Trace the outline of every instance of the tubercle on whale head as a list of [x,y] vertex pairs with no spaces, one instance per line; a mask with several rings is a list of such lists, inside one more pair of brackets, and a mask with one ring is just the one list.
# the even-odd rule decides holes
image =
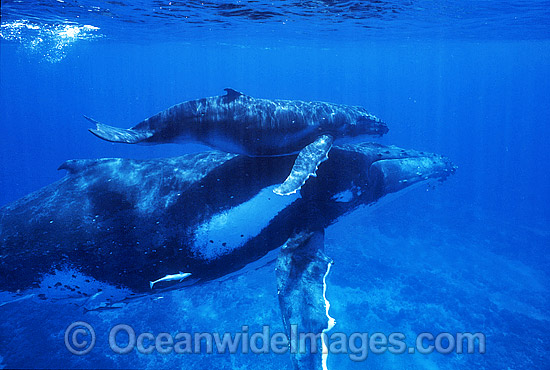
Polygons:
[[361,112],[354,117],[350,117],[348,122],[342,126],[341,131],[344,136],[354,137],[366,135],[373,136],[377,136],[381,137],[389,131],[388,125],[386,123],[375,116],[368,113]]
[[388,133],[389,129],[387,124],[375,116],[370,114],[367,114],[360,117],[357,122],[357,125],[360,126],[360,130],[365,130],[368,134],[382,136]]

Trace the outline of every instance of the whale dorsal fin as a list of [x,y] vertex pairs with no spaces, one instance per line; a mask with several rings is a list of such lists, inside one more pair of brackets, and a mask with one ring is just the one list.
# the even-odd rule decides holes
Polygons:
[[224,91],[226,91],[226,95],[224,97],[225,103],[229,103],[233,101],[242,95],[244,95],[244,94],[233,89],[229,88],[225,88]]
[[106,165],[116,164],[120,163],[121,159],[117,158],[102,158],[100,159],[78,159],[68,160],[61,164],[58,168],[58,170],[66,170],[70,174],[77,174],[89,169],[97,165],[108,164]]
[[66,170],[71,174],[75,174],[83,171],[93,165],[97,163],[102,160],[88,159],[76,159],[74,160],[68,160],[62,164],[58,167],[58,170]]

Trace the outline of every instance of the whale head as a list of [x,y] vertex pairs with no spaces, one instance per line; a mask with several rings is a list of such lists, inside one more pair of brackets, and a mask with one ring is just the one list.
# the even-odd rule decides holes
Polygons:
[[[377,117],[367,112],[364,108],[358,107],[352,107],[348,112],[343,113],[341,119],[334,120],[335,126],[332,126],[328,131],[340,140],[336,144],[351,143],[357,143],[361,142],[369,136],[381,136],[385,134],[389,131],[388,126],[386,123]],[[352,139],[360,137],[361,140]]]
[[330,151],[329,159],[321,165],[317,172],[317,177],[311,178],[301,189],[301,194],[303,198],[319,201],[337,202],[345,208],[353,209],[360,204],[369,204],[388,194],[400,192],[406,188],[412,188],[418,184],[432,184],[443,181],[455,172],[456,168],[448,158],[437,154],[405,149],[394,146],[386,146],[375,143],[359,143],[336,146]]
[[366,112],[361,112],[354,123],[353,121],[348,125],[348,129],[352,131],[352,136],[359,136],[365,134],[373,136],[381,136],[385,134],[389,131],[387,124],[375,116]]

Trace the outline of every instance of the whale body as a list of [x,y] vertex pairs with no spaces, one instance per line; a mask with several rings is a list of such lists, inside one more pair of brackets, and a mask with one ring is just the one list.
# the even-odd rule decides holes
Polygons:
[[291,155],[301,152],[293,168],[284,185],[275,189],[276,194],[287,195],[296,192],[310,176],[314,175],[317,168],[326,158],[331,146],[347,139],[369,135],[381,136],[389,131],[387,125],[362,107],[342,105],[323,102],[307,102],[295,100],[274,100],[254,98],[228,88],[225,95],[192,100],[175,105],[147,119],[128,129],[122,129],[102,124],[90,118],[85,117],[97,125],[89,131],[100,138],[111,142],[135,144],[154,144],[180,142],[198,142],[229,153],[241,154],[254,157]]
[[[293,157],[253,158],[220,152],[207,152],[174,158],[135,160],[117,158],[67,161],[59,167],[69,172],[64,178],[0,209],[0,305],[23,299],[69,299],[90,310],[100,310],[166,290],[209,281],[242,272],[262,261],[277,259],[277,284],[282,318],[287,330],[291,324],[299,324],[303,332],[324,333],[333,323],[328,316],[328,302],[324,296],[331,259],[324,254],[324,229],[342,216],[362,206],[372,204],[387,195],[418,184],[445,179],[456,170],[447,158],[433,154],[370,143],[333,147],[330,158],[319,170],[319,175],[306,183],[300,193],[285,197],[274,196],[272,190],[285,176],[285,167],[293,161]],[[291,353],[295,368],[319,368],[325,359],[319,353]],[[150,282],[163,276],[169,278],[156,280],[153,291]]]

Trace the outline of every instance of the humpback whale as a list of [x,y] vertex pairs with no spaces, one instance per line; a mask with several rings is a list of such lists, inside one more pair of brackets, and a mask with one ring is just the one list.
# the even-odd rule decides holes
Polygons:
[[175,105],[147,119],[128,129],[122,129],[102,124],[86,116],[85,118],[96,124],[96,128],[88,130],[99,138],[112,142],[136,144],[152,144],[195,141],[226,152],[256,157],[299,154],[287,180],[274,190],[276,194],[288,195],[297,191],[310,176],[314,176],[319,165],[325,160],[334,142],[338,144],[347,139],[365,135],[382,135],[388,132],[387,125],[362,107],[341,105],[331,103],[260,99],[249,96],[227,87],[226,95],[211,97],[188,101]]
[[[103,310],[160,292],[246,272],[249,267],[266,258],[276,261],[276,277],[281,314],[286,330],[297,323],[304,332],[319,333],[328,331],[335,321],[330,318],[328,303],[325,296],[326,280],[332,261],[324,252],[324,230],[342,216],[362,206],[373,204],[388,194],[431,181],[443,181],[456,170],[448,158],[438,155],[369,143],[333,147],[330,157],[319,170],[319,175],[306,183],[300,193],[285,197],[274,196],[272,190],[286,175],[285,167],[295,159],[289,156],[256,158],[220,152],[209,152],[154,160],[108,159],[70,160],[59,166],[68,173],[64,178],[0,209],[0,305],[23,299],[69,299],[88,310]],[[327,361],[323,353],[290,353],[296,369],[319,368]]]

